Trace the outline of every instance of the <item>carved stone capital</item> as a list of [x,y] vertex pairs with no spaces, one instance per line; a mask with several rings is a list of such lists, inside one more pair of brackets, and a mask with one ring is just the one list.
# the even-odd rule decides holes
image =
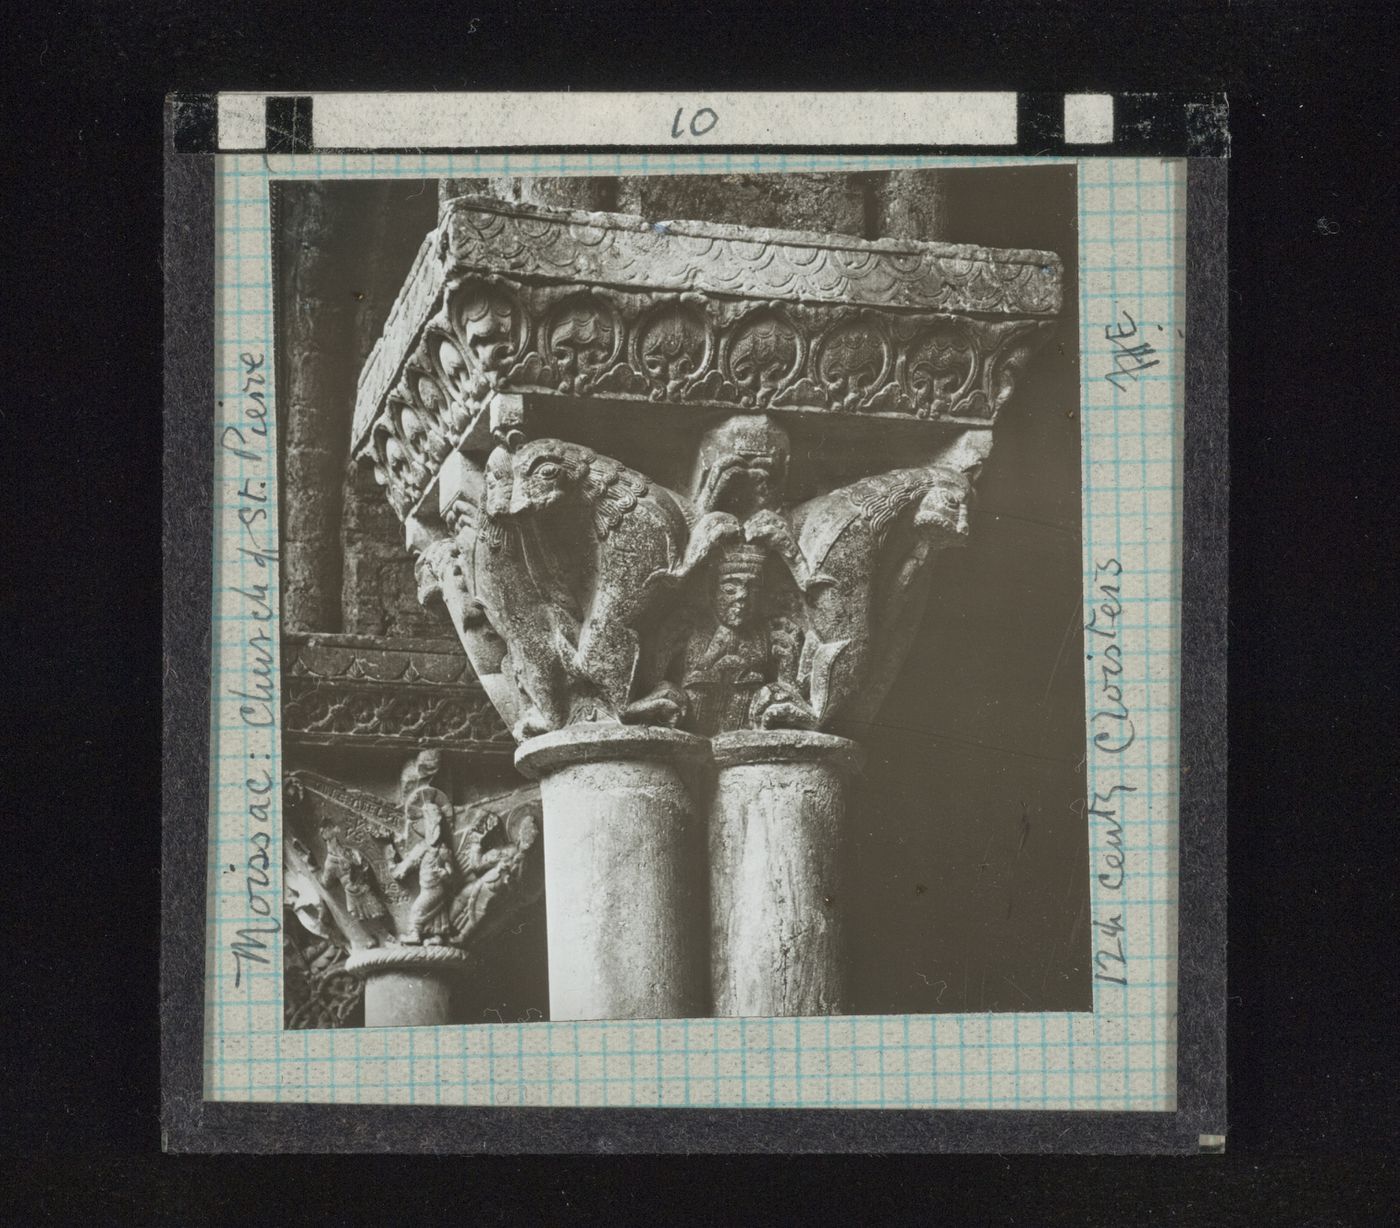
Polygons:
[[543,892],[539,847],[540,811],[538,787],[526,785],[455,806],[441,787],[439,753],[429,749],[412,756],[404,766],[397,803],[310,771],[293,772],[284,780],[286,877],[297,893],[293,906],[307,929],[351,950],[353,968],[379,967],[386,959],[413,962],[412,949],[446,948],[458,954],[473,950]]
[[992,428],[1023,366],[1052,329],[1061,305],[1061,262],[1055,254],[813,234],[553,210],[470,197],[451,200],[424,245],[384,333],[360,376],[355,452],[374,468],[417,556],[422,597],[444,600],[481,687],[519,740],[586,722],[673,726],[705,735],[740,729],[824,729],[877,705],[917,625],[932,561],[967,538],[973,477],[990,450]]

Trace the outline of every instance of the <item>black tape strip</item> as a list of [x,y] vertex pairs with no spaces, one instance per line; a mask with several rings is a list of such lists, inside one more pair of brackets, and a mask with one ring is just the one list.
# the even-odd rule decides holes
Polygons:
[[1055,152],[1064,145],[1064,95],[1048,93],[1020,93],[1018,97],[1017,124],[1017,145],[1020,152],[1026,155]]
[[1189,100],[1184,103],[1187,155],[1194,158],[1226,158],[1229,153],[1228,104],[1223,93]]
[[217,95],[210,93],[190,93],[170,95],[172,139],[175,153],[211,153],[217,150]]
[[313,99],[309,96],[279,96],[266,98],[266,152],[284,154],[310,152],[312,148],[312,111]]
[[164,315],[165,327],[164,412],[163,652],[165,660],[162,795],[161,959],[163,1135],[166,1144],[200,1137],[203,1087],[204,920],[207,898],[210,759],[212,580],[216,384],[214,341],[215,271],[215,163],[213,131],[206,147],[177,152],[176,102],[167,106],[168,141],[165,168]]
[[1116,156],[1184,155],[1186,151],[1186,128],[1184,99],[1156,94],[1121,94],[1115,96],[1115,124],[1114,141],[1109,147]]
[[[1183,460],[1180,717],[1178,967],[1178,1115],[1202,1136],[1226,1136],[1227,751],[1228,531],[1229,490],[1227,164],[1217,158],[1187,163],[1185,410]],[[1201,1151],[1223,1151],[1223,1144],[1203,1143]]]

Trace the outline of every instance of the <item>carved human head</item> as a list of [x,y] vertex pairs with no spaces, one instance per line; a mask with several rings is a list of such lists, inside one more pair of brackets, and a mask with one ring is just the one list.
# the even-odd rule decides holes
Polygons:
[[751,620],[757,610],[762,572],[765,564],[765,552],[762,547],[748,544],[740,544],[728,548],[716,562],[715,613],[721,623],[733,629],[742,628]]
[[722,510],[745,516],[760,509],[777,507],[782,501],[791,449],[787,432],[764,415],[746,414],[732,417],[705,434],[698,449],[696,488],[697,501],[707,510]]
[[506,837],[511,844],[523,849],[533,844],[539,836],[541,812],[539,802],[530,802],[515,806],[505,818],[503,825]]
[[436,845],[442,840],[445,818],[442,810],[435,800],[428,796],[425,796],[419,809],[422,816],[422,829],[424,842],[430,846]]
[[431,784],[441,770],[441,751],[430,748],[418,751],[405,765],[401,772],[400,781],[400,799],[405,802],[422,787]]

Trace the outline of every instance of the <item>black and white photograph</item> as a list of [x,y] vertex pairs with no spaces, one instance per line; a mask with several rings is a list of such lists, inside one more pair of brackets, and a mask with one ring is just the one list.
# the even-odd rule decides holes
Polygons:
[[804,173],[276,180],[270,194],[278,510],[284,1025],[291,1030],[562,1021],[1091,1012],[1095,1001],[1086,702],[1077,166],[1057,164]]

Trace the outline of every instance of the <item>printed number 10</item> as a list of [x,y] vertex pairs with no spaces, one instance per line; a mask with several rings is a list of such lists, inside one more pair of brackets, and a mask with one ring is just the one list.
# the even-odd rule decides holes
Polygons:
[[[705,107],[698,110],[691,116],[688,127],[690,135],[697,137],[704,136],[714,128],[718,121],[717,113],[711,108]],[[684,112],[683,108],[678,108],[674,117],[671,136],[676,140],[686,134],[682,123]]]

